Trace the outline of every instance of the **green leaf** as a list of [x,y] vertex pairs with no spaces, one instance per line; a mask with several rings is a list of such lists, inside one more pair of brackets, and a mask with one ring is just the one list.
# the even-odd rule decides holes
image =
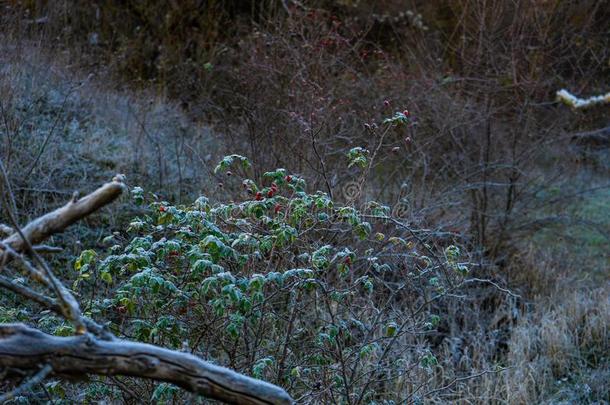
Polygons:
[[455,261],[459,258],[460,254],[460,249],[453,245],[451,245],[446,248],[445,249],[445,254],[447,258],[450,262],[454,262]]
[[172,400],[179,391],[177,387],[167,383],[160,383],[154,391],[150,400],[159,404],[166,403],[171,403]]
[[312,263],[315,268],[322,269],[326,268],[330,262],[327,256],[331,253],[332,246],[328,245],[325,245],[313,252],[312,257]]
[[206,259],[199,259],[193,264],[192,268],[192,272],[193,276],[198,277],[202,276],[209,271],[209,272],[213,274],[217,274],[223,272],[224,270],[222,266],[216,264],[210,260]]
[[257,361],[253,367],[252,373],[253,377],[258,378],[262,378],[264,370],[269,366],[273,364],[274,360],[270,357],[266,357]]
[[436,357],[432,354],[430,353],[426,353],[420,360],[420,364],[422,368],[426,368],[427,369],[431,368],[437,365],[438,361]]
[[102,271],[100,275],[101,279],[108,284],[111,284],[113,280],[111,275],[110,273],[106,271]]
[[464,276],[468,275],[470,271],[466,264],[459,264],[454,268],[463,276]]
[[370,223],[366,222],[361,222],[355,226],[354,230],[357,236],[362,240],[366,239],[371,232],[372,230]]
[[140,187],[136,186],[131,190],[131,194],[134,201],[137,206],[141,205],[144,201],[144,190]]
[[385,119],[383,122],[385,124],[396,125],[400,126],[401,125],[405,125],[409,124],[410,120],[403,112],[396,112],[394,116],[390,118]]
[[91,264],[94,260],[96,258],[97,254],[94,250],[84,250],[80,255],[76,261],[74,266],[75,270],[80,271],[83,266]]
[[360,349],[359,356],[362,359],[369,357],[378,347],[376,344],[372,343],[373,344],[369,344],[365,345]]
[[386,325],[386,336],[388,337],[392,337],[396,335],[398,329],[398,325],[394,322],[391,322]]
[[297,366],[297,367],[292,368],[290,372],[290,376],[294,378],[300,378],[301,376],[300,369],[301,368]]
[[73,335],[75,331],[74,326],[70,325],[63,324],[58,326],[54,329],[53,334],[56,336],[60,336],[65,337]]
[[232,166],[235,161],[239,161],[244,169],[248,169],[251,165],[249,161],[246,157],[235,154],[231,154],[233,155],[226,156],[222,159],[214,169],[214,174],[219,172],[228,170]]
[[370,152],[368,150],[361,147],[357,147],[350,149],[347,155],[349,162],[348,168],[354,165],[357,165],[364,168],[368,164],[367,156]]
[[362,285],[363,289],[369,294],[373,292],[374,285],[373,282],[369,276],[364,276],[357,280],[357,282],[358,282]]
[[249,282],[249,289],[252,291],[260,291],[264,285],[266,281],[265,277],[263,275],[259,274],[253,274]]

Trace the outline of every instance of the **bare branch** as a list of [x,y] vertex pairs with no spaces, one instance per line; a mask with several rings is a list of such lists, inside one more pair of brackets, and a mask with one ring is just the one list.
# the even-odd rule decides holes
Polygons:
[[572,135],[570,142],[580,147],[589,147],[601,149],[610,147],[610,126],[607,127],[592,131],[580,132]]
[[463,284],[471,283],[476,282],[485,283],[489,284],[493,286],[498,290],[507,294],[515,298],[521,298],[521,296],[505,288],[503,288],[496,283],[491,280],[486,279],[474,278],[470,278],[463,281]]
[[9,236],[15,232],[13,228],[7,225],[0,223],[0,236],[6,237]]
[[284,390],[271,384],[238,374],[228,369],[208,363],[188,353],[170,350],[147,344],[120,340],[102,341],[89,334],[69,337],[58,337],[46,334],[23,324],[0,324],[0,366],[24,370],[40,368],[40,364],[49,364],[57,375],[91,374],[110,375],[126,375],[169,382],[195,393],[234,404],[292,404],[293,400]]
[[586,99],[583,99],[573,95],[568,91],[563,89],[556,92],[557,99],[567,105],[573,108],[578,109],[582,109],[597,105],[607,104],[610,103],[610,92],[608,93],[590,97]]
[[32,280],[40,283],[46,286],[51,287],[50,282],[46,276],[29,262],[25,256],[14,250],[8,245],[3,242],[0,242],[0,252],[3,248],[4,251],[3,260],[0,264],[0,273],[2,270],[4,265],[9,262],[13,259],[17,259],[19,263],[22,264],[25,271]]
[[[53,234],[60,233],[75,222],[87,216],[118,198],[125,187],[121,177],[117,176],[113,181],[107,183],[90,194],[76,201],[71,201],[64,206],[33,221],[21,229],[24,235],[32,245],[41,243]],[[14,233],[3,241],[15,250],[19,252],[25,250],[26,244],[18,233]]]
[[15,398],[16,396],[29,390],[34,386],[39,383],[43,380],[51,373],[52,369],[51,365],[45,365],[41,370],[37,372],[34,376],[24,383],[19,386],[14,390],[10,392],[0,396],[0,403],[4,403],[9,400]]
[[37,246],[33,246],[34,251],[38,252],[39,253],[59,253],[63,252],[63,248],[53,246],[45,245],[35,245]]
[[15,282],[5,277],[0,275],[0,287],[11,291],[43,306],[61,315],[62,313],[61,307],[58,305],[56,301],[37,292],[24,285]]

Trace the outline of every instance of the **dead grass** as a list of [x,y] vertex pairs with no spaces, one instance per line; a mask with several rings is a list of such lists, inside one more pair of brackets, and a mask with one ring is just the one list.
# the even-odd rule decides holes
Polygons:
[[610,378],[610,365],[607,351],[609,342],[608,327],[610,323],[610,297],[608,287],[592,290],[565,291],[537,304],[537,308],[515,327],[510,341],[507,362],[511,366],[502,379],[507,402],[512,403],[552,402],[562,400],[568,403],[592,403],[608,398],[610,392],[606,383]]
[[48,206],[62,202],[75,190],[83,190],[106,181],[118,173],[128,173],[130,185],[153,185],[167,197],[176,200],[202,191],[210,185],[210,171],[206,170],[218,157],[218,143],[209,127],[191,122],[175,103],[149,91],[127,92],[113,90],[103,85],[104,77],[83,74],[66,67],[66,57],[50,55],[33,44],[23,47],[17,53],[5,42],[0,48],[0,87],[3,93],[2,108],[3,158],[12,177],[19,202],[28,206],[23,211],[35,216],[46,210]]
[[[431,403],[489,404],[521,404],[542,403],[555,404],[562,403],[605,404],[610,393],[607,382],[610,377],[610,358],[608,354],[610,315],[610,290],[607,285],[596,288],[572,285],[565,286],[550,296],[531,301],[527,304],[524,312],[516,312],[514,322],[510,325],[508,338],[503,345],[501,328],[491,325],[487,331],[474,336],[464,329],[446,341],[441,358],[445,359],[443,372],[438,374],[431,388],[448,387],[427,400]],[[499,307],[496,314],[503,314],[503,309]],[[470,311],[465,307],[460,311]]]

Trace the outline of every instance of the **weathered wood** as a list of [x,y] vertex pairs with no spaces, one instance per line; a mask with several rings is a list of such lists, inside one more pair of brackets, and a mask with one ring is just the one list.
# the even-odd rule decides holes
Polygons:
[[[116,176],[111,182],[107,183],[95,191],[80,199],[75,198],[62,207],[55,210],[32,221],[21,230],[24,235],[29,241],[33,245],[39,244],[54,234],[63,232],[69,226],[94,212],[118,198],[125,187],[121,176]],[[13,233],[2,242],[10,246],[17,252],[24,252],[26,244],[18,233]]]
[[268,383],[241,375],[228,369],[208,363],[188,353],[170,350],[147,344],[120,340],[107,341],[99,340],[90,334],[68,337],[58,337],[47,334],[23,324],[2,324],[0,328],[0,367],[18,368],[22,370],[36,370],[46,364],[50,365],[56,375],[80,375],[87,374],[135,376],[173,383],[189,391],[229,403],[238,404],[292,404],[293,400],[283,389]]

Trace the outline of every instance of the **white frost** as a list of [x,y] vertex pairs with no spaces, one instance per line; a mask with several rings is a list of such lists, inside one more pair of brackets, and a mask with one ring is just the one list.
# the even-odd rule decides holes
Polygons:
[[558,100],[574,108],[586,108],[598,104],[610,104],[610,92],[603,95],[593,96],[586,99],[582,99],[575,96],[568,91],[563,89],[556,93]]

